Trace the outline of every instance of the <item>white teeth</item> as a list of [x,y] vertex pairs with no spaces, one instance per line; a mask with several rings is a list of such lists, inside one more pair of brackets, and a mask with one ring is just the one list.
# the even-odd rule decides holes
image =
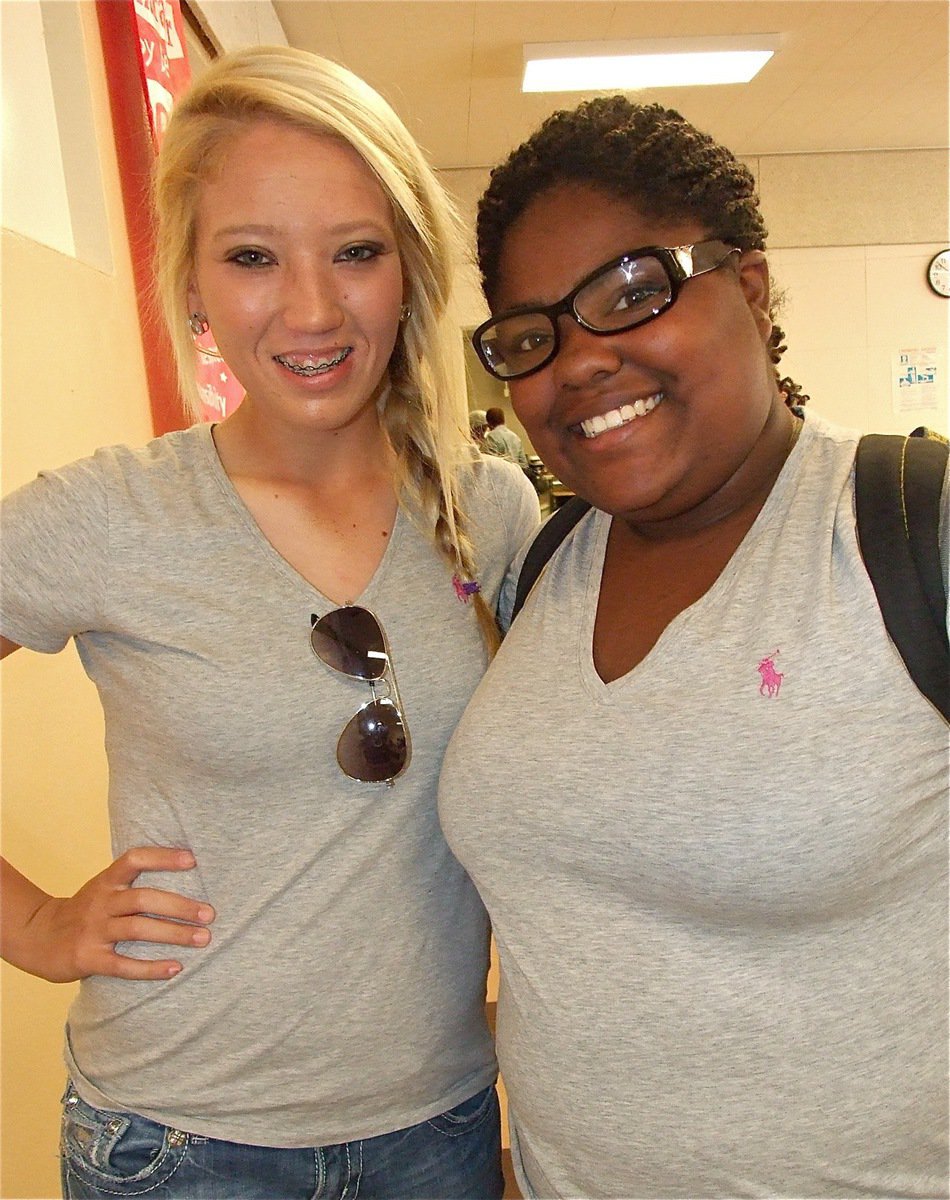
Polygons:
[[295,374],[308,377],[327,372],[334,367],[340,364],[351,353],[352,347],[345,347],[336,355],[330,358],[319,358],[313,355],[300,356],[300,361],[285,355],[276,355],[275,360]]
[[626,404],[617,409],[590,418],[580,423],[578,427],[587,439],[592,439],[609,429],[617,428],[647,414],[657,407],[664,398],[663,393],[657,393],[649,397],[638,399],[632,404]]

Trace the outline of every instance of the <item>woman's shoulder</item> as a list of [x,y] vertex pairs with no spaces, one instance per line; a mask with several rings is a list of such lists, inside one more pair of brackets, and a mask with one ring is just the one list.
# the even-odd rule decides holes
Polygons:
[[16,513],[20,519],[34,511],[41,520],[44,513],[60,507],[75,514],[81,511],[117,514],[130,504],[156,510],[167,506],[169,497],[193,491],[193,481],[208,476],[214,469],[208,451],[214,449],[208,426],[194,426],[158,437],[139,447],[123,443],[102,446],[84,457],[58,467],[41,467],[33,479],[26,482],[4,499],[5,514]]
[[479,455],[478,459],[469,464],[463,475],[462,490],[464,507],[474,514],[489,508],[500,509],[510,517],[516,514],[516,522],[519,526],[536,525],[540,519],[539,501],[534,487],[522,469],[511,461],[492,456]]
[[525,540],[540,524],[540,509],[537,493],[521,468],[508,461],[488,456],[480,456],[464,466],[461,475],[461,505],[468,522],[470,533],[477,543],[500,543],[493,552],[503,556],[506,564]]
[[178,430],[159,436],[140,446],[124,443],[116,443],[98,447],[85,456],[58,467],[42,466],[37,472],[36,479],[57,479],[78,484],[84,479],[106,483],[115,478],[126,479],[137,474],[153,474],[180,469],[184,463],[200,461],[206,457],[211,442],[210,427],[206,425],[195,425],[186,429]]
[[800,436],[789,460],[787,485],[798,487],[805,486],[812,490],[835,493],[849,486],[849,480],[853,477],[854,461],[861,434],[859,430],[840,425],[809,409],[800,411],[804,419]]
[[177,430],[158,436],[141,446],[118,444],[99,448],[85,461],[97,464],[102,471],[124,474],[160,475],[166,472],[174,474],[189,466],[206,463],[209,450],[213,447],[210,425],[196,424],[184,429]]
[[839,424],[826,418],[811,408],[793,410],[803,418],[803,435],[814,446],[824,445],[829,448],[841,447],[855,449],[861,436],[860,430]]
[[522,469],[511,461],[497,456],[479,454],[477,458],[466,464],[462,470],[462,482],[463,490],[471,494],[508,498],[530,495],[536,498],[536,492]]

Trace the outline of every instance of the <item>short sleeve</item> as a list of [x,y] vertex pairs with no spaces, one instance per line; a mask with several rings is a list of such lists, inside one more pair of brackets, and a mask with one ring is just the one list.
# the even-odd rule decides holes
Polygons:
[[34,650],[50,653],[61,651],[70,637],[96,628],[107,583],[109,530],[106,492],[96,459],[87,459],[57,471],[45,472],[10,495],[0,504],[0,632],[6,638]]

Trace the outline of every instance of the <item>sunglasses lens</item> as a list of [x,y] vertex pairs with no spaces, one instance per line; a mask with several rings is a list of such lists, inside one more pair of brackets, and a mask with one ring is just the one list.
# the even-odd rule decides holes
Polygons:
[[366,704],[349,722],[338,740],[337,760],[344,773],[356,780],[364,782],[385,782],[396,778],[408,763],[408,746],[406,732],[402,717],[396,705],[388,699],[376,699]]
[[387,658],[382,630],[373,614],[360,606],[346,606],[332,611],[319,619],[311,628],[311,646],[318,657],[332,668],[351,677],[367,680],[376,680],[385,673]]

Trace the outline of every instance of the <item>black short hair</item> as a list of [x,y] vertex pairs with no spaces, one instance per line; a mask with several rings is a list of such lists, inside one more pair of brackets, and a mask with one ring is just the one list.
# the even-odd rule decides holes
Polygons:
[[759,207],[753,174],[728,150],[690,124],[679,113],[656,104],[639,105],[620,95],[597,98],[553,114],[491,174],[491,181],[479,205],[477,223],[478,256],[484,290],[490,304],[497,291],[499,262],[504,238],[511,225],[536,196],[564,183],[577,183],[597,188],[612,196],[627,200],[648,218],[696,220],[712,236],[744,250],[764,249],[767,232]]

